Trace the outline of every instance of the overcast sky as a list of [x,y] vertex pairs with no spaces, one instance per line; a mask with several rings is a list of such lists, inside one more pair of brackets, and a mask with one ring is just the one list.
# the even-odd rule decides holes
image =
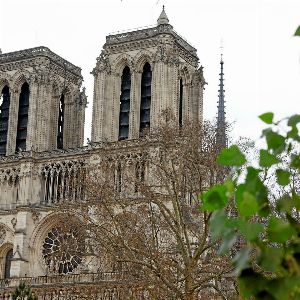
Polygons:
[[91,117],[93,94],[93,77],[90,73],[105,42],[105,36],[112,32],[141,27],[155,24],[164,4],[171,24],[175,30],[197,48],[200,64],[204,66],[204,75],[207,82],[204,97],[204,117],[210,119],[216,116],[220,53],[220,42],[223,38],[224,51],[225,87],[227,119],[231,122],[235,122],[233,136],[247,136],[257,140],[262,123],[256,117],[263,112],[272,111],[280,118],[300,111],[300,38],[292,36],[300,22],[300,0],[152,0],[11,0],[0,0],[1,15],[0,20],[0,47],[4,53],[43,45],[74,64],[81,67],[89,103],[86,113],[86,136],[90,138]]

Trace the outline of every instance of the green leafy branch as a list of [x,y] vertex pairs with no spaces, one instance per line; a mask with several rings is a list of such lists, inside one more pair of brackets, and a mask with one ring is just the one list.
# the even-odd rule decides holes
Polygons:
[[[266,149],[259,149],[259,168],[248,163],[245,156],[236,145],[222,151],[218,159],[220,165],[233,168],[237,176],[230,178],[223,184],[215,186],[201,196],[202,204],[201,209],[212,214],[210,225],[210,232],[212,240],[220,240],[220,246],[219,251],[220,255],[226,253],[239,243],[240,249],[232,260],[235,267],[235,274],[238,278],[238,283],[240,294],[244,298],[289,300],[287,299],[300,299],[300,224],[298,218],[298,213],[300,209],[300,199],[298,185],[291,178],[300,178],[300,156],[297,150],[300,144],[300,140],[298,128],[300,123],[300,115],[294,115],[286,119],[275,122],[273,113],[269,112],[259,116],[262,121],[271,126],[262,131],[262,137],[266,142]],[[273,173],[277,185],[282,188],[283,193],[279,194],[274,204],[269,200],[273,192],[266,180],[268,173]],[[287,130],[282,133],[282,125],[286,125]],[[246,176],[240,171],[246,167]],[[282,157],[286,157],[284,164]]]

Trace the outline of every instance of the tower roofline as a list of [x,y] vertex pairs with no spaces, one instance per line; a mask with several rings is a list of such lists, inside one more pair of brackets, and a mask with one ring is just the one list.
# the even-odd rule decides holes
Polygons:
[[12,52],[4,53],[0,54],[0,64],[11,63],[9,62],[18,61],[29,59],[36,57],[46,57],[50,59],[56,63],[58,65],[64,68],[68,71],[81,78],[82,78],[81,72],[81,68],[76,66],[53,52],[48,48],[44,46],[38,46],[40,47],[36,47]]

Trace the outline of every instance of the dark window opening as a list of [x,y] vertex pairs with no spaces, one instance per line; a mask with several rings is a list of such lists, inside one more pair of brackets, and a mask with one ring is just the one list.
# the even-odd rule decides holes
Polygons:
[[27,127],[28,120],[29,100],[29,93],[30,95],[29,86],[26,82],[22,85],[19,99],[19,103],[18,120],[17,127],[16,148],[16,153],[20,150],[26,150]]
[[151,67],[149,63],[146,63],[144,66],[142,75],[141,84],[141,97],[140,118],[140,129],[139,127],[140,136],[143,136],[149,133],[150,127],[150,119],[151,97],[151,90],[152,74]]
[[117,165],[117,167],[116,174],[117,172],[116,178],[117,182],[116,183],[116,188],[117,192],[121,192],[122,190],[122,175],[121,171],[122,172],[121,164],[120,161]]
[[7,253],[5,259],[4,276],[4,278],[10,278],[11,263],[13,256],[13,251],[11,248]]
[[6,155],[7,136],[8,132],[9,116],[10,96],[9,86],[8,88],[7,84],[2,90],[0,98],[0,155]]
[[179,126],[182,127],[183,123],[183,86],[182,79],[180,79],[179,88]]
[[120,105],[119,126],[119,135],[118,139],[121,140],[127,139],[129,135],[129,125],[130,103],[130,97],[131,81],[130,68],[126,66],[123,71],[123,73],[121,79],[121,86],[120,101]]
[[64,120],[64,113],[65,107],[64,98],[64,94],[62,94],[60,99],[59,102],[59,107],[58,120],[57,137],[57,149],[63,149],[63,138]]

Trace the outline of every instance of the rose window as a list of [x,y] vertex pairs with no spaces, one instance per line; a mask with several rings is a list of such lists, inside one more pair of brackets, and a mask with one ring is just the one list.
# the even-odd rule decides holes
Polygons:
[[68,226],[67,228],[57,227],[53,228],[48,234],[44,241],[43,246],[42,254],[44,259],[47,266],[51,272],[61,274],[65,274],[73,272],[78,266],[81,263],[84,252],[84,240],[82,232],[78,228],[74,226],[72,228]]

